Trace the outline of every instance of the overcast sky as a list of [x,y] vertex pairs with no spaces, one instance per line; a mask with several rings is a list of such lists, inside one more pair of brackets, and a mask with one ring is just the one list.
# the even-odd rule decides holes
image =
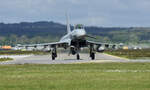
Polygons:
[[143,27],[149,27],[150,25],[150,0],[0,0],[0,22],[10,23],[19,22],[23,22],[48,21],[52,21],[56,22],[65,23],[66,21],[65,13],[68,11],[71,19],[71,24],[75,24],[80,23],[87,25],[94,26],[113,27],[130,27],[134,26]]

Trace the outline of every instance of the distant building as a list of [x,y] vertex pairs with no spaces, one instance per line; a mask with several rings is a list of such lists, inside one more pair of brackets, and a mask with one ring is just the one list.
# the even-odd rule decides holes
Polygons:
[[123,46],[123,50],[128,50],[129,49],[128,46]]
[[1,46],[1,49],[8,50],[13,49],[11,48],[13,47],[9,46],[5,45],[7,46]]

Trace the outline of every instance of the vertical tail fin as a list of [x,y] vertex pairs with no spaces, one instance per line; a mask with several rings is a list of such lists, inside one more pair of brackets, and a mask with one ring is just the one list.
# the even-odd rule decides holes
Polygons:
[[68,14],[66,14],[67,22],[67,33],[70,33],[71,31],[70,25],[69,18]]

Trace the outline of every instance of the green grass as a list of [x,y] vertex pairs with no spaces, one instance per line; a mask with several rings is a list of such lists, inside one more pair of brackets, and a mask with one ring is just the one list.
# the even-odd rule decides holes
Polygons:
[[144,49],[140,50],[116,50],[112,51],[110,50],[103,52],[111,55],[113,55],[126,58],[131,59],[150,59],[150,49]]
[[3,61],[9,61],[14,59],[12,58],[0,58],[0,62]]
[[[150,63],[103,63],[101,64],[67,64],[61,65],[63,64],[57,65],[27,65],[29,64],[23,65],[8,65],[0,66],[0,90],[149,90],[150,88],[150,71],[146,71],[150,69]],[[114,70],[127,71],[125,72],[113,72],[113,70]]]

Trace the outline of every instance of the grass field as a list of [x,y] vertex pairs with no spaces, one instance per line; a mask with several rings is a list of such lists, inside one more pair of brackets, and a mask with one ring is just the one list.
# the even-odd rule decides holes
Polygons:
[[102,63],[100,64],[83,64],[53,65],[27,65],[29,64],[23,65],[8,65],[0,66],[0,90],[150,90],[150,63]]
[[150,49],[144,49],[140,50],[117,50],[112,51],[110,50],[104,52],[111,55],[113,55],[126,58],[133,59],[150,59]]
[[0,58],[0,62],[5,61],[9,61],[14,59],[12,58]]

